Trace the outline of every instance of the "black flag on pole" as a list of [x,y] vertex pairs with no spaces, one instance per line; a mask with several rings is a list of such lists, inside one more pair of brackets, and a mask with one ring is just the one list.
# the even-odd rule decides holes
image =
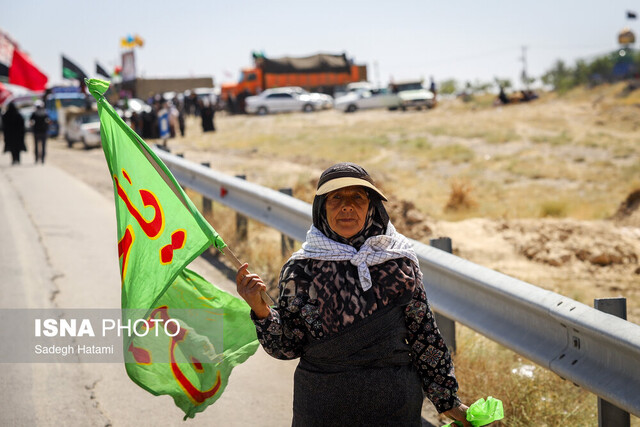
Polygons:
[[108,72],[98,63],[96,61],[96,74],[100,75],[108,79],[110,78],[110,76]]
[[63,55],[62,56],[62,77],[65,79],[73,79],[78,80],[82,83],[84,83],[84,79],[88,77],[79,67]]

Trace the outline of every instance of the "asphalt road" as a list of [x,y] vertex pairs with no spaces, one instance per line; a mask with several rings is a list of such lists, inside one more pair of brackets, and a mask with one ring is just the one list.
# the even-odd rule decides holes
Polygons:
[[[32,152],[26,153],[20,166],[11,166],[9,153],[0,156],[0,310],[20,308],[120,308],[120,283],[116,245],[116,224],[111,180],[101,150],[68,149],[62,140],[49,140],[48,145],[48,164],[33,164]],[[186,424],[182,421],[183,413],[168,396],[154,396],[134,384],[127,376],[122,363],[0,363],[0,426],[182,426],[186,425],[265,426],[287,426],[291,424],[293,374],[297,361],[282,361],[271,358],[260,347],[255,355],[232,371],[228,387],[219,400]],[[190,268],[221,288],[236,295],[234,282],[202,257],[191,263]],[[432,405],[426,400],[423,409],[423,426],[440,426]]]
[[[112,200],[59,168],[48,164],[35,166],[30,153],[24,155],[22,166],[11,166],[8,153],[0,157],[0,309],[31,308],[120,308],[120,284],[116,246],[115,212]],[[183,425],[182,412],[169,396],[156,397],[135,385],[126,374],[122,363],[18,363],[0,363],[0,426],[161,426]],[[198,414],[188,425],[267,426],[290,426],[293,371],[297,362],[281,362],[270,357],[260,348],[256,354],[233,371],[228,387],[220,399],[203,413]],[[205,261],[198,258],[190,267],[226,291],[234,292],[235,284]],[[109,181],[105,163],[104,170],[92,171]],[[49,145],[60,144],[50,140]]]

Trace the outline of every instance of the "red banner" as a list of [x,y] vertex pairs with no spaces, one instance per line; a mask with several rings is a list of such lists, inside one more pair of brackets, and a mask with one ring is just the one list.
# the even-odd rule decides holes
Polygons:
[[35,91],[45,90],[48,79],[46,75],[41,72],[31,61],[29,57],[21,52],[17,49],[14,49],[12,62],[9,71],[9,83],[25,87]]

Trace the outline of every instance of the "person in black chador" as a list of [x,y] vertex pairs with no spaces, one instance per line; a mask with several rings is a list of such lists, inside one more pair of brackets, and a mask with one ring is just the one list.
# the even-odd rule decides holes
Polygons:
[[500,89],[499,93],[498,98],[501,103],[506,105],[507,104],[511,101],[510,100],[506,94],[503,86],[500,86]]
[[200,106],[200,113],[202,122],[202,126],[203,132],[215,131],[215,126],[214,122],[215,110],[210,101],[205,99]]
[[174,101],[174,105],[177,112],[177,118],[180,134],[183,138],[185,135],[185,111],[184,102],[176,98]]
[[39,161],[44,165],[44,162],[46,151],[47,133],[49,128],[50,120],[42,102],[38,101],[36,104],[36,109],[30,118],[33,125],[35,157],[35,164]]
[[245,88],[242,92],[237,95],[235,107],[236,107],[236,113],[241,114],[245,114],[246,112],[246,98],[250,96],[251,96],[251,92],[250,92],[246,89]]
[[27,151],[24,140],[25,132],[25,126],[23,117],[21,116],[13,102],[11,102],[2,118],[4,137],[5,145],[4,152],[11,152],[12,156],[12,164],[20,164],[20,151]]
[[142,120],[142,138],[154,138],[154,116],[152,112],[146,110],[142,112],[141,122]]

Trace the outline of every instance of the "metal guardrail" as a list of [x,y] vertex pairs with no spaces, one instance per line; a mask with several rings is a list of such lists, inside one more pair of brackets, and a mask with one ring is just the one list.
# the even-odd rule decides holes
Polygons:
[[154,151],[167,166],[181,185],[190,188],[212,200],[219,202],[251,218],[276,229],[289,237],[299,241],[304,241],[312,220],[311,205],[300,200],[276,191],[239,178],[220,173],[205,166],[194,163],[156,148]]
[[[412,240],[424,275],[424,283],[431,303],[436,311],[475,330],[480,333],[633,414],[640,417],[640,326],[602,312],[566,297],[486,268],[440,250]],[[157,149],[156,154],[164,161],[180,183],[249,217],[275,228],[294,239],[303,242],[312,220],[311,205],[273,190],[236,178],[228,176]]]

